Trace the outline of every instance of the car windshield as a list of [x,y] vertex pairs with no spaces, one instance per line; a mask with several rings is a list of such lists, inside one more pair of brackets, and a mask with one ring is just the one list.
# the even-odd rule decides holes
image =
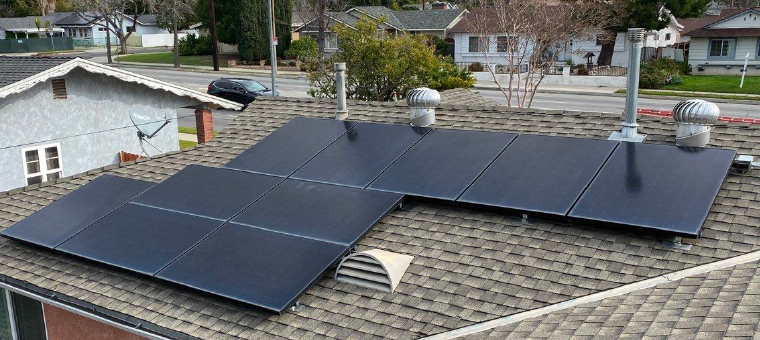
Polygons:
[[243,85],[249,92],[256,92],[263,91],[267,90],[267,88],[261,84],[255,81],[239,81],[239,83]]

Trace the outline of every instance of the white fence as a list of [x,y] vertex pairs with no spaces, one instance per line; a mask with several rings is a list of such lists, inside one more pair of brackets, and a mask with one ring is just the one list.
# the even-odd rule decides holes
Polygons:
[[[152,34],[132,35],[128,40],[128,45],[135,47],[152,47],[173,46],[173,42],[174,36],[170,33],[161,33],[159,34]],[[183,38],[188,34],[184,33],[179,33],[178,35],[179,39]]]

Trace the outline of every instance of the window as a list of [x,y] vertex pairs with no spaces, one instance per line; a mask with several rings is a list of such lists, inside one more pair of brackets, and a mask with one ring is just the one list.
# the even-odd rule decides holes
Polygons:
[[337,49],[338,47],[338,42],[337,35],[330,33],[332,34],[328,34],[325,38],[325,48],[328,49]]
[[735,39],[731,38],[718,38],[716,39],[710,39],[709,52],[709,58],[734,58]]
[[98,32],[105,32],[106,30],[106,28],[104,27],[98,27]]
[[46,340],[46,327],[42,307],[42,303],[38,301],[25,296],[0,289],[0,339]]
[[671,33],[666,33],[665,38],[666,42],[667,41],[671,40]]
[[134,32],[135,28],[134,30],[134,26],[128,26],[127,25],[126,30],[127,33]]
[[475,36],[471,36],[470,38],[469,36],[469,47],[468,51],[471,52],[485,52],[485,44],[483,44],[480,37]]
[[508,52],[510,47],[510,44],[513,51],[518,49],[518,39],[515,37],[501,36],[497,37],[497,52]]
[[61,177],[62,173],[59,151],[59,144],[54,144],[37,147],[29,148],[22,150],[24,160],[24,168],[27,185],[36,184],[49,181],[53,181]]
[[602,46],[603,44],[604,38],[602,34],[597,34],[596,37],[596,46]]
[[756,51],[756,58],[760,58],[760,37],[759,37],[757,42]]
[[66,86],[65,79],[53,79],[52,82],[53,98],[56,99],[66,99],[67,97],[67,91]]

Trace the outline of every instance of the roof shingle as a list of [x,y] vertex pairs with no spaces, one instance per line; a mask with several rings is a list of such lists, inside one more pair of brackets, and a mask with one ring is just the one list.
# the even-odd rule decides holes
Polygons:
[[39,73],[67,62],[73,59],[72,57],[59,57],[15,56],[0,56],[0,88],[17,82]]

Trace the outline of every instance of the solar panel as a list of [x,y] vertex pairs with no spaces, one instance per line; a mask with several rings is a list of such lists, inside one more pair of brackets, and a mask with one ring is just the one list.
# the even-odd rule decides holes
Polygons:
[[441,199],[455,200],[515,138],[517,134],[441,129],[436,129],[429,133],[413,147],[396,161],[368,187],[374,189],[409,194],[417,196]]
[[464,193],[458,201],[525,211],[561,215],[566,215],[583,191],[593,178],[617,145],[614,141],[533,135],[520,135]]
[[99,262],[112,265],[150,275],[154,274],[163,267],[179,256],[220,226],[223,222],[191,215],[157,209],[130,203],[118,209],[63,243],[55,249]]
[[15,224],[4,231],[1,235],[48,247],[54,247],[151,187],[154,183],[108,175],[102,175]]
[[197,289],[254,305],[274,312],[281,313],[295,302],[302,293],[322,277],[327,270],[349,251],[346,246],[259,229],[232,223],[227,223],[197,246],[158,273],[157,277]]
[[338,139],[292,175],[291,178],[310,180],[319,182],[337,184],[364,188],[397,158],[411,147],[431,129],[425,128],[414,128],[409,126],[367,123],[359,123],[347,133]]
[[633,226],[691,237],[697,237],[731,165],[736,151],[730,150],[703,148],[693,148],[637,143],[621,143],[569,214],[571,217]]
[[136,199],[135,203],[212,218],[227,220],[242,210],[273,187],[282,180],[282,178],[227,169],[223,169],[193,165],[189,165],[183,169],[152,188]]
[[354,122],[299,117],[293,119],[225,165],[228,168],[280,176],[288,176],[355,125]]
[[353,245],[365,234],[386,214],[399,205],[403,196],[398,194],[288,179],[274,189],[234,218],[232,222],[283,233],[346,245]]

